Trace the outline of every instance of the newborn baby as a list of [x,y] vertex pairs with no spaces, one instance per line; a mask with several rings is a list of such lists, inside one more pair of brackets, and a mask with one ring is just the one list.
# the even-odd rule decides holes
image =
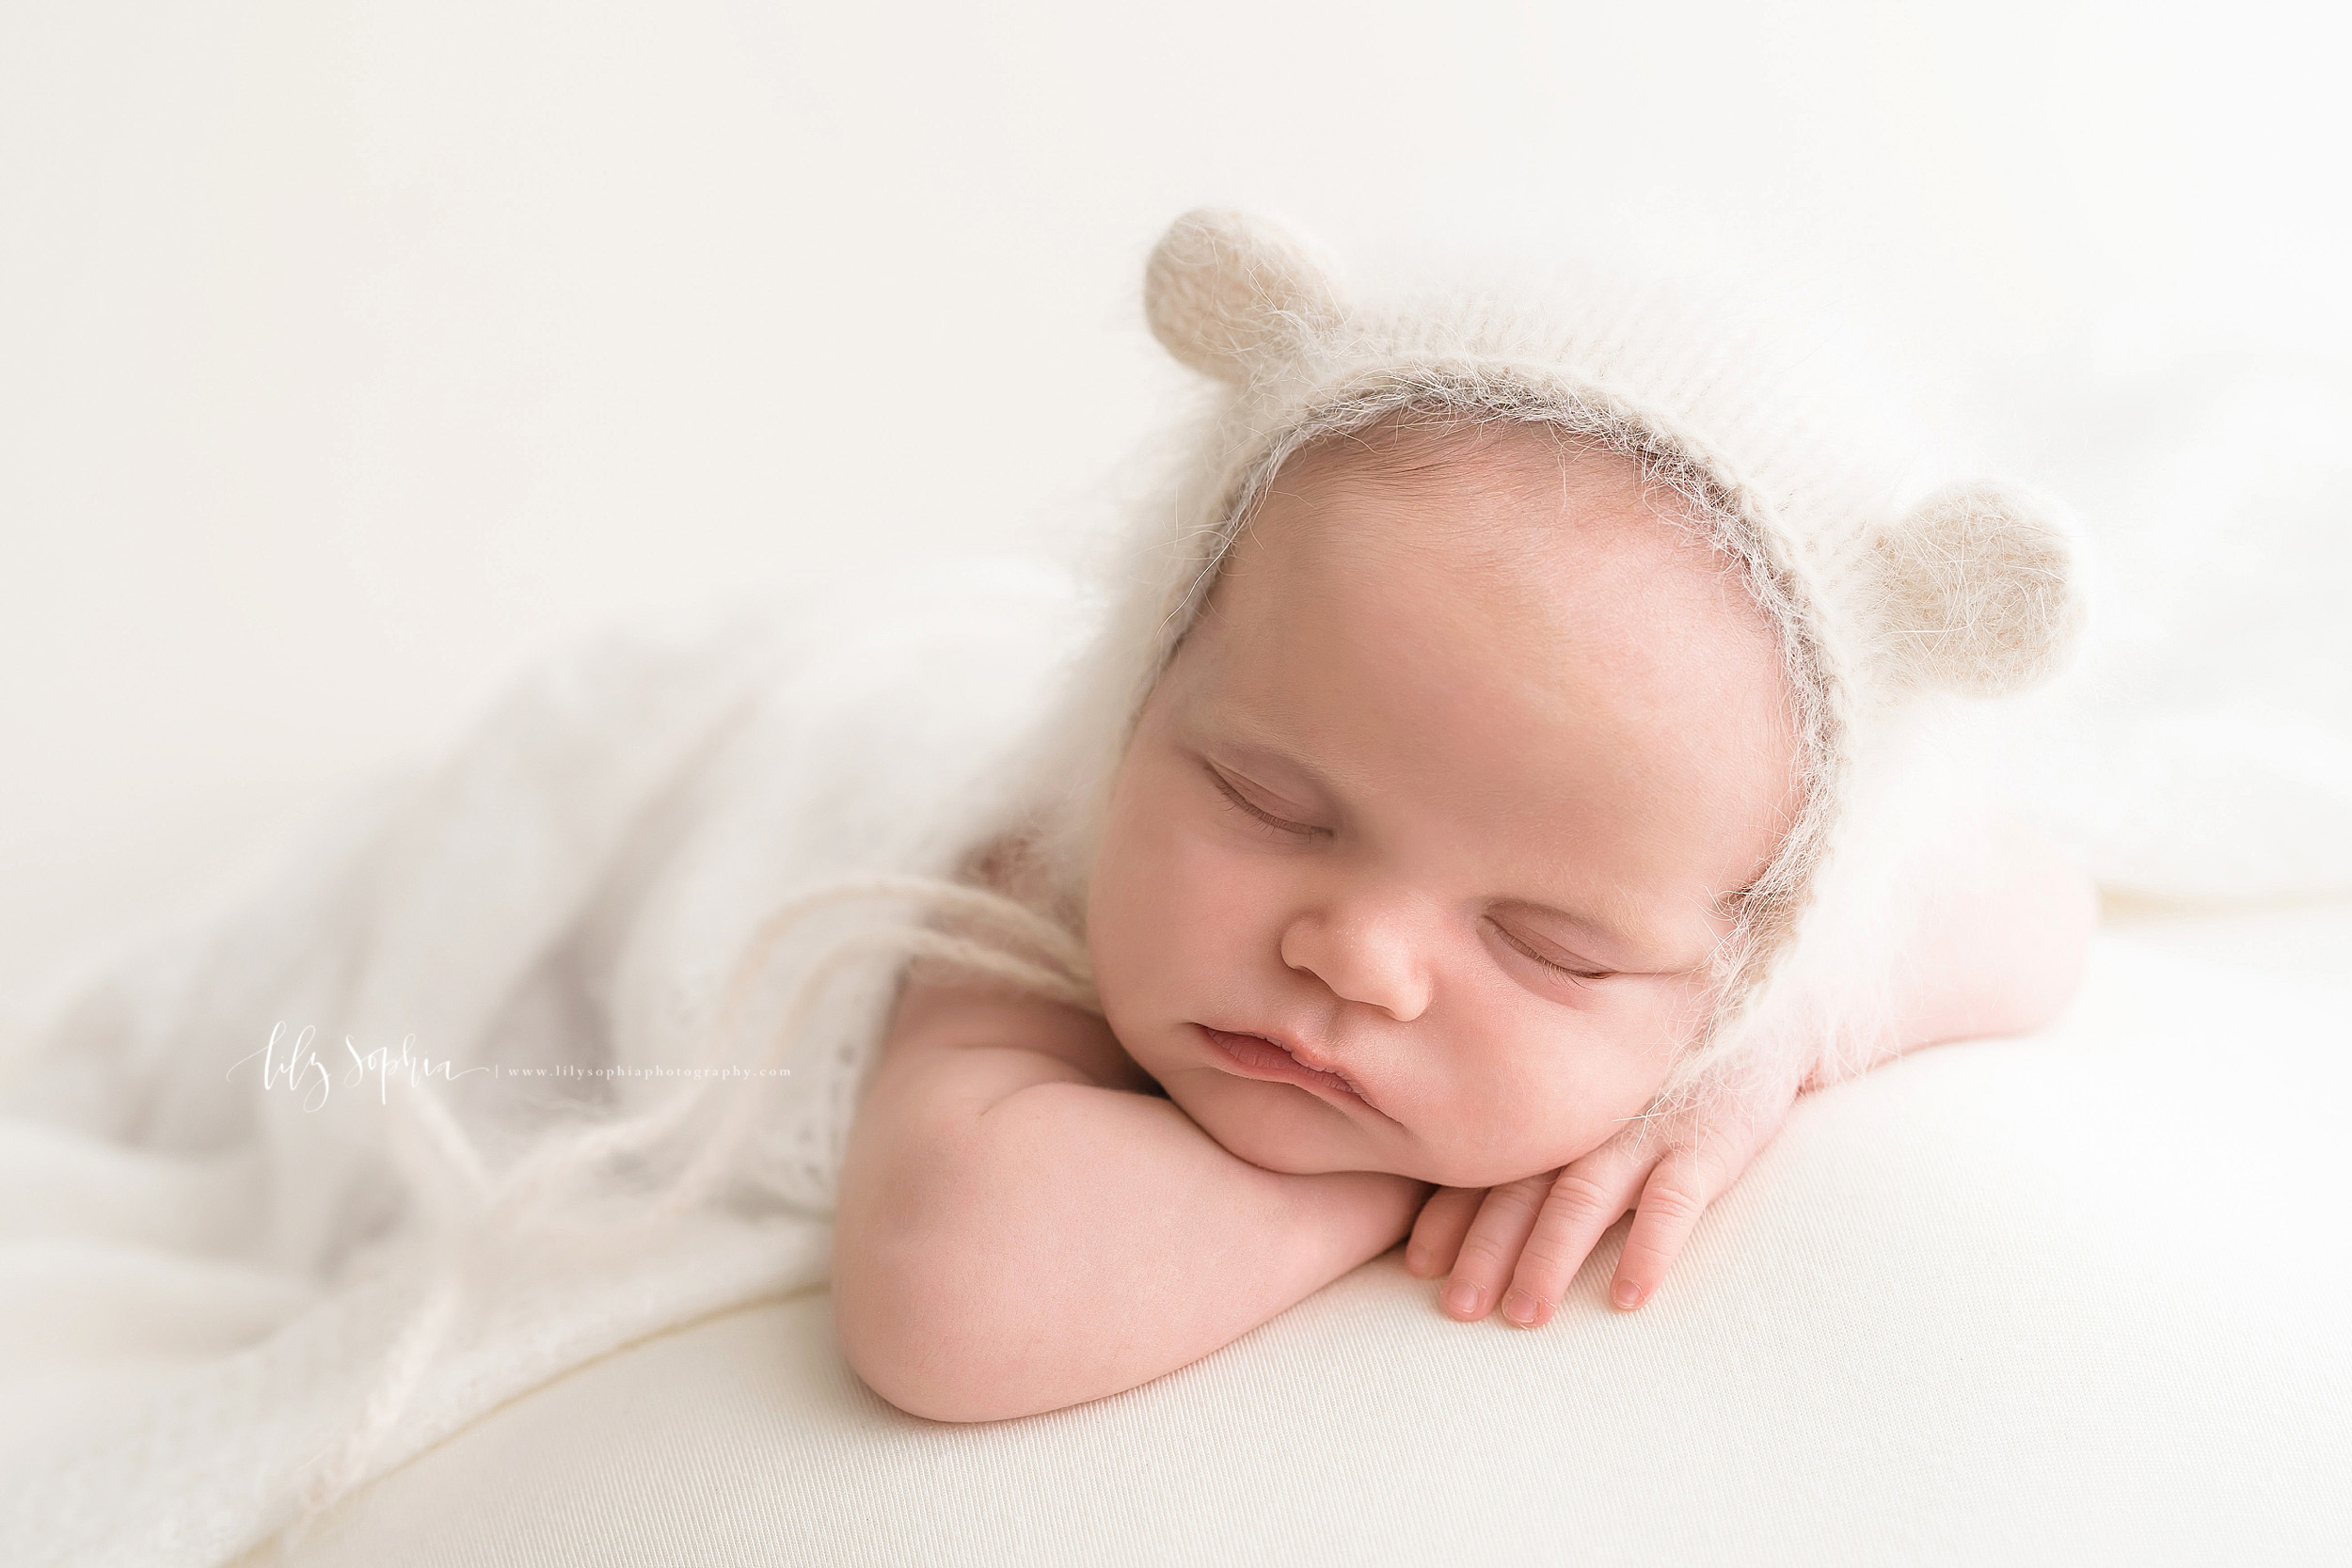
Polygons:
[[[1082,929],[1101,1012],[918,964],[902,990],[842,1165],[834,1279],[837,1325],[851,1365],[885,1399],[934,1419],[983,1419],[1051,1410],[1136,1386],[1217,1349],[1399,1241],[1453,1316],[1541,1326],[1606,1228],[1633,1210],[1610,1299],[1635,1307],[1657,1288],[1700,1214],[1743,1170],[1802,1089],[1915,1045],[2036,1028],[2061,1008],[2077,982],[2096,906],[2089,881],[2048,844],[1992,821],[1960,825],[1902,883],[1938,890],[1903,911],[1888,966],[1856,966],[1867,1034],[1830,1056],[1783,1052],[1692,1113],[1661,1118],[1660,1093],[1724,1013],[1740,916],[1804,826],[1820,759],[1781,632],[1744,569],[1635,454],[1557,424],[1406,407],[1297,441],[1245,496],[1231,541],[1124,735],[1089,852]],[[973,878],[1033,907],[1050,907],[1049,847],[1016,835],[992,846]]]

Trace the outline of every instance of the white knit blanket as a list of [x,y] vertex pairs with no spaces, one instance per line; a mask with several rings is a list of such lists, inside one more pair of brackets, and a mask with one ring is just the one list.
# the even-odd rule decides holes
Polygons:
[[895,968],[886,951],[842,970],[780,1077],[717,1080],[707,1098],[756,1110],[750,1189],[618,1238],[573,1235],[580,1184],[548,1180],[534,1204],[511,1182],[562,1129],[676,1094],[710,1048],[744,1064],[771,1042],[796,983],[831,939],[878,924],[874,900],[821,911],[787,933],[720,1042],[721,995],[764,918],[797,892],[855,871],[947,875],[963,850],[1004,824],[1022,732],[1046,704],[1082,608],[1066,575],[972,562],[877,604],[780,610],[685,641],[615,635],[567,653],[521,684],[429,777],[397,781],[292,853],[275,878],[103,974],[30,1040],[12,1041],[0,1156],[8,1192],[0,1285],[8,1323],[8,1520],[0,1561],[147,1565],[220,1562],[506,1400],[584,1360],[669,1325],[826,1278],[832,1190],[854,1086]]
[[[677,1071],[718,1059],[755,1067],[828,945],[889,919],[887,899],[827,905],[782,934],[736,1016],[721,1017],[729,981],[772,911],[802,891],[859,871],[938,877],[1019,813],[1020,759],[1090,613],[1070,578],[1042,567],[954,564],[881,603],[777,610],[697,638],[606,637],[548,661],[430,774],[391,781],[289,855],[275,876],[188,918],[176,937],[119,958],[1,1058],[0,1169],[12,1200],[0,1212],[1,1473],[8,1482],[0,1562],[212,1565],[320,1518],[337,1498],[498,1404],[632,1338],[826,1278],[833,1177],[897,965],[881,947],[843,968],[772,1076],[691,1081]],[[2332,603],[2352,566],[2337,457],[2307,445],[2301,467],[2246,469],[2279,427],[2259,381],[2201,403],[2202,426],[2086,459],[2106,601],[2084,674],[2005,715],[2005,770],[2118,891],[2250,900],[2352,889],[2352,633]],[[626,1152],[590,1157],[574,1139],[599,1116],[650,1110],[699,1082],[705,1112],[754,1129],[722,1196],[633,1229],[588,1227],[628,1208]],[[2276,393],[2310,417],[2310,392]]]

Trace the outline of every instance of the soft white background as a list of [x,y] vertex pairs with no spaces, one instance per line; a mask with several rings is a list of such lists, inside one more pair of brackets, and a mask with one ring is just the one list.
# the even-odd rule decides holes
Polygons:
[[0,986],[15,996],[144,912],[191,893],[369,768],[441,744],[533,651],[594,623],[880,567],[930,543],[1009,546],[1083,524],[1097,483],[1179,384],[1139,323],[1140,261],[1169,215],[1204,199],[1286,213],[1336,245],[1433,234],[1511,245],[1597,229],[1693,226],[1819,290],[1928,391],[1971,385],[1990,367],[2085,379],[2249,344],[2333,359],[2350,351],[2343,36],[2321,8],[2117,5],[1104,5],[287,4],[210,8],[20,1],[0,9]]

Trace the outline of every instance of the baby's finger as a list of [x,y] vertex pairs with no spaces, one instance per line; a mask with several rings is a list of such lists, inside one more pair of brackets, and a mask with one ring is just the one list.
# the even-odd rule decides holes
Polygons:
[[1461,1321],[1476,1321],[1492,1307],[1511,1272],[1557,1172],[1549,1172],[1489,1189],[1464,1239],[1442,1295],[1444,1309]]
[[1524,1327],[1539,1327],[1548,1321],[1599,1237],[1634,1203],[1642,1189],[1644,1175],[1657,1157],[1632,1157],[1605,1149],[1564,1169],[1553,1182],[1518,1259],[1510,1291],[1502,1304],[1504,1319]]
[[1482,1188],[1441,1187],[1425,1201],[1408,1239],[1406,1260],[1409,1272],[1420,1278],[1435,1278],[1450,1271],[1487,1189]]
[[1673,1150],[1659,1162],[1643,1187],[1633,1221],[1614,1275],[1611,1299],[1621,1308],[1640,1307],[1660,1284],[1708,1205],[1729,1184],[1720,1153],[1712,1143]]

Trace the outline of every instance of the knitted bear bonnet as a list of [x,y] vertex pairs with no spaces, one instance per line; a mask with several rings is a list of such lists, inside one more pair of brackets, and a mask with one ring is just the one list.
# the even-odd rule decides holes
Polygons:
[[1858,933],[1885,928],[1868,890],[1886,859],[1868,852],[1870,812],[1856,809],[1921,713],[2034,686],[2064,664],[2084,619],[2079,570],[2063,514],[2049,499],[2014,484],[1972,481],[1905,498],[1902,452],[1861,434],[1756,334],[1659,282],[1584,270],[1552,272],[1538,281],[1356,298],[1317,251],[1282,229],[1241,214],[1202,209],[1180,216],[1150,255],[1145,313],[1161,345],[1210,381],[1212,396],[1169,494],[1146,513],[1119,563],[1120,594],[1057,765],[1067,810],[1050,832],[1069,908],[1079,908],[1110,780],[1145,698],[1206,598],[1226,552],[1284,459],[1311,442],[1400,415],[1542,424],[1627,455],[1677,495],[1777,629],[1800,758],[1800,796],[1789,830],[1762,879],[1734,897],[1734,933],[1717,954],[1710,1012],[1654,1103],[1694,1107],[1768,1053],[1800,1050],[1842,1022],[1820,1011],[1768,1006],[1802,971],[1836,968]]

